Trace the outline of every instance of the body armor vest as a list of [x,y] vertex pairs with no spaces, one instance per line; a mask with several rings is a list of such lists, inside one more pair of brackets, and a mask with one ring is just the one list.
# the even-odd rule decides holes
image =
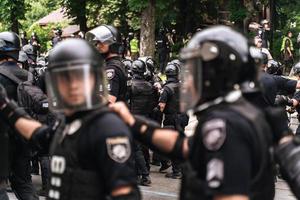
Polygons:
[[146,81],[147,80],[139,79],[134,79],[133,78],[131,87],[130,104],[130,109],[133,114],[137,114],[146,115],[151,113],[155,105],[154,98],[154,89],[151,83]]
[[170,92],[171,96],[171,98],[166,102],[166,106],[164,110],[164,113],[167,115],[171,115],[178,114],[179,112],[179,82],[169,82],[171,83],[167,83],[164,85],[164,89],[168,90]]
[[84,118],[77,119],[65,126],[59,128],[54,137],[52,145],[50,149],[52,155],[51,166],[50,165],[51,172],[50,187],[49,185],[48,199],[76,200],[83,199],[91,200],[100,199],[105,199],[105,195],[100,175],[96,171],[88,170],[84,170],[80,168],[78,153],[78,145],[82,135],[82,132],[86,131],[86,127],[93,122],[93,120],[110,111],[105,108],[105,109],[93,111]]

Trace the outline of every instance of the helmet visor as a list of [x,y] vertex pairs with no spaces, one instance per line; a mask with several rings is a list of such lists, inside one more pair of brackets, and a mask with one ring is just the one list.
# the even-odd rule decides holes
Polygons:
[[86,33],[86,40],[93,44],[94,45],[98,43],[99,42],[110,45],[114,43],[116,40],[113,34],[110,29],[105,26],[100,26]]
[[186,111],[195,107],[199,101],[201,97],[202,89],[202,78],[203,80],[202,73],[202,60],[199,58],[195,58],[187,60],[186,60],[182,67],[180,71],[180,78],[181,82],[180,95],[180,108],[181,112],[186,112]]
[[94,67],[89,64],[76,64],[76,65],[53,68],[48,70],[46,74],[47,87],[47,91],[49,99],[50,104],[50,108],[61,111],[67,110],[78,111],[89,110],[101,106],[107,102],[106,99],[105,83],[105,79],[102,71],[98,68]]

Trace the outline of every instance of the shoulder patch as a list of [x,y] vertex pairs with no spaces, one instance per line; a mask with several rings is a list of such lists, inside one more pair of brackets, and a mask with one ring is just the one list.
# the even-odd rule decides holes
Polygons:
[[114,78],[115,76],[115,70],[113,69],[107,69],[106,72],[106,76],[108,80],[110,80]]
[[202,127],[202,133],[203,143],[206,148],[211,151],[215,151],[219,150],[224,143],[224,142],[226,138],[226,124],[224,120],[222,119],[212,119],[212,120],[205,122]]
[[126,162],[129,158],[131,154],[131,146],[129,140],[129,138],[125,137],[114,137],[112,138],[108,138],[106,139],[107,151],[110,158],[115,161],[119,163],[122,163]]

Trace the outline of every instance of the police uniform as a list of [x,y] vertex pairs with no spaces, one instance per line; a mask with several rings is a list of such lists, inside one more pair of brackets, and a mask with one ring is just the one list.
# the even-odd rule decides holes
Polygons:
[[291,94],[295,92],[297,81],[284,78],[280,76],[272,75],[268,74],[264,72],[261,72],[259,79],[261,83],[262,87],[262,96],[256,97],[247,97],[247,99],[253,103],[261,108],[264,108],[268,106],[274,106],[275,100],[277,94]]
[[107,59],[106,60],[106,75],[108,82],[108,88],[109,94],[116,97],[118,102],[119,101],[125,101],[126,97],[127,85],[127,73],[126,73],[124,64],[121,62],[121,58],[117,56],[113,57],[111,57]]
[[[9,141],[9,150],[11,154],[10,167],[11,172],[10,181],[13,189],[14,189],[16,196],[18,196],[22,199],[36,199],[38,198],[32,183],[30,174],[31,174],[30,166],[31,154],[31,150],[27,143],[24,139],[19,136],[10,136]],[[17,84],[1,73],[3,69],[6,73],[11,74],[23,81],[27,81],[29,76],[28,72],[20,68],[19,67],[16,62],[4,62],[0,67],[0,83],[5,86],[8,94],[8,97],[17,101]],[[0,121],[1,131],[0,137],[3,137],[1,148],[5,148],[0,152],[7,155],[4,157],[3,165],[2,163],[0,167],[7,170],[0,170],[4,172],[0,176],[4,176],[8,177],[8,162],[4,161],[8,159],[7,154],[8,152],[8,144],[5,144],[5,141],[8,141],[8,133],[12,133],[12,130],[8,127],[6,123]]]
[[181,124],[177,123],[179,111],[179,80],[176,78],[168,78],[167,82],[166,83],[163,87],[159,100],[159,102],[163,103],[167,103],[163,112],[165,115],[164,123],[163,121],[164,126],[170,126],[174,128],[174,129],[178,129],[177,125],[181,126],[179,125]]
[[272,166],[270,161],[269,148],[272,142],[270,130],[260,112],[250,104],[241,99],[233,104],[228,104],[224,102],[218,105],[212,106],[197,113],[200,120],[190,144],[190,148],[189,161],[190,165],[183,178],[181,195],[181,199],[213,199],[214,196],[221,195],[242,195],[249,196],[251,200],[256,199],[262,199],[271,200],[274,196],[274,180],[272,172]]
[[[123,186],[130,185],[136,188],[136,183],[131,151],[132,147],[132,139],[129,131],[125,124],[114,114],[107,111],[90,111],[77,113],[73,116],[66,119],[66,123],[63,128],[58,129],[62,131],[57,132],[51,148],[52,154],[50,187],[48,195],[50,199],[104,199],[110,194],[113,189]],[[113,127],[108,125],[113,123]]]

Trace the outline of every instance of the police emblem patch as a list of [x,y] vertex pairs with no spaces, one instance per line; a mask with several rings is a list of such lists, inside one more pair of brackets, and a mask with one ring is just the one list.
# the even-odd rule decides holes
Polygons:
[[114,78],[115,74],[115,70],[113,69],[107,69],[106,72],[106,76],[108,80],[110,80]]
[[204,145],[208,150],[215,151],[221,148],[221,147],[224,143],[226,138],[226,124],[224,120],[222,119],[213,119],[204,123],[202,129],[203,143]]
[[131,148],[129,140],[127,137],[116,137],[114,138],[108,138],[106,139],[107,151],[110,158],[115,161],[119,163],[123,163],[127,161],[131,154]]

